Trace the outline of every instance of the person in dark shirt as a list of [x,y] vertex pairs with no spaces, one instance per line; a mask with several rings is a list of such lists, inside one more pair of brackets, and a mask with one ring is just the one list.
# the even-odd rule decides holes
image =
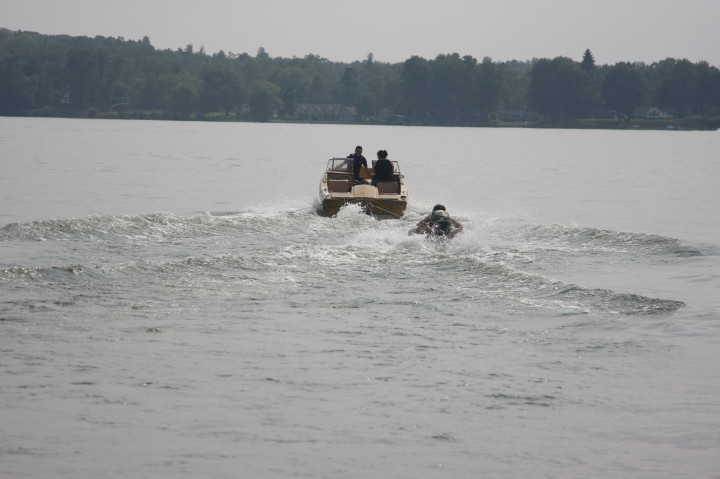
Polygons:
[[362,146],[357,146],[355,149],[355,153],[348,155],[347,158],[353,158],[353,178],[356,183],[366,184],[369,182],[360,176],[360,171],[363,166],[367,168],[368,164],[366,158],[362,154],[363,150]]
[[378,150],[377,155],[378,160],[375,163],[374,168],[374,172],[371,184],[375,187],[378,182],[384,182],[395,181],[394,176],[394,167],[392,162],[387,159],[388,153],[386,150]]

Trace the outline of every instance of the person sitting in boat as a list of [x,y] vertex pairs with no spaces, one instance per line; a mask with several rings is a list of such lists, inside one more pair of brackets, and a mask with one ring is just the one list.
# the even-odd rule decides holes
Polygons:
[[363,150],[362,146],[357,146],[355,149],[355,153],[348,155],[347,158],[353,158],[353,180],[357,183],[363,184],[367,184],[369,182],[360,176],[361,167],[366,167],[367,169],[368,164],[366,158],[362,154]]
[[377,160],[374,165],[374,172],[371,183],[374,187],[380,182],[388,182],[395,181],[394,174],[394,167],[392,162],[387,159],[388,153],[386,150],[379,150],[377,153]]
[[438,204],[433,207],[432,213],[421,220],[418,224],[416,230],[417,234],[425,233],[431,235],[453,237],[463,230],[463,225],[449,215],[444,205]]

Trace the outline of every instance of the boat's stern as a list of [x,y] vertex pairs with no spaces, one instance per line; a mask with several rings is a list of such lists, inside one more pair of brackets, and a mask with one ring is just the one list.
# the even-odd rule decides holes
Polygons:
[[[319,193],[324,216],[335,216],[345,204],[358,204],[368,213],[378,217],[398,218],[403,216],[407,205],[407,189],[404,178],[399,172],[399,167],[396,162],[396,176],[395,181],[378,183],[376,187],[369,184],[356,184],[353,177],[352,168],[352,159],[342,158],[334,158],[328,161],[328,166],[320,181],[319,188]],[[364,167],[361,171],[361,176],[367,179],[372,178],[372,170]]]

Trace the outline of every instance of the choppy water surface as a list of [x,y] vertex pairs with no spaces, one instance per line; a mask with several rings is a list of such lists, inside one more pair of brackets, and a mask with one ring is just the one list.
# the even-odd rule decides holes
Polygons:
[[[668,137],[650,133],[247,125],[3,119],[4,222],[0,230],[0,475],[11,477],[475,477],[717,477],[720,437],[718,353],[719,289],[717,226],[705,201],[717,201],[712,184],[719,170],[717,159],[702,157],[719,143],[711,134]],[[378,221],[351,207],[330,219],[318,215],[314,195],[326,157],[350,152],[357,142],[407,153],[400,161],[415,196],[404,219]],[[435,201],[443,201],[467,229],[452,242],[432,242],[408,233]],[[444,166],[417,157],[440,158],[443,151],[470,150],[481,135],[485,160],[453,154]],[[660,153],[698,144],[681,165]],[[306,159],[329,136],[335,138],[314,163]],[[571,162],[589,143],[596,142],[587,157]],[[506,145],[502,161],[492,154]],[[238,179],[251,170],[252,181]]]

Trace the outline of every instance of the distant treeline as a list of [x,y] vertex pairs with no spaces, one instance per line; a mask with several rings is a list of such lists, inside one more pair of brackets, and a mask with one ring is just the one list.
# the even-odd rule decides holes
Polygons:
[[527,61],[496,62],[452,53],[426,59],[415,56],[396,64],[377,62],[370,53],[366,59],[349,63],[333,62],[313,54],[300,58],[272,58],[261,47],[255,56],[220,52],[211,55],[190,45],[177,51],[155,49],[147,37],[139,41],[102,37],[88,38],[0,30],[0,116],[39,116],[192,119],[249,119],[257,121],[298,119],[298,105],[342,105],[351,107],[355,121],[376,121],[431,125],[486,125],[509,118],[555,123],[590,118],[610,118],[620,123],[632,118],[637,107],[657,106],[679,118],[717,119],[720,114],[720,69],[705,63],[671,58],[652,64],[620,62],[614,65],[596,65],[591,51],[586,49],[579,62],[565,57]]

